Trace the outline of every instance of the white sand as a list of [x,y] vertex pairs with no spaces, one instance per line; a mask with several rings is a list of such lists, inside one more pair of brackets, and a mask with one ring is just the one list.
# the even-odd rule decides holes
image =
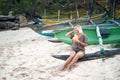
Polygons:
[[[14,31],[8,30],[10,31],[6,31],[0,32],[0,80],[120,80],[120,55],[118,55],[112,58],[105,59],[99,59],[95,60],[87,61],[76,63],[74,68],[73,68],[71,72],[66,71],[62,72],[58,71],[58,69],[64,62],[63,60],[59,60],[52,57],[50,56],[53,54],[69,54],[69,52],[70,46],[66,44],[62,43],[56,43],[48,42],[47,40],[48,38],[41,36],[36,33],[30,29],[28,28],[22,28],[22,29]],[[87,47],[86,48],[86,52],[94,52],[99,50],[99,47],[97,46],[89,46]],[[107,46],[105,46],[106,49],[111,49]]]

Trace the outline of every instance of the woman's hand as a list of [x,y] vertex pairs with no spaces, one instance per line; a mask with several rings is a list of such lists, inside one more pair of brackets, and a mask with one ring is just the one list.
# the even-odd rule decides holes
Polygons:
[[73,38],[73,42],[79,42],[78,36],[75,35]]
[[74,31],[71,31],[66,34],[67,37],[71,38],[71,36],[73,32]]

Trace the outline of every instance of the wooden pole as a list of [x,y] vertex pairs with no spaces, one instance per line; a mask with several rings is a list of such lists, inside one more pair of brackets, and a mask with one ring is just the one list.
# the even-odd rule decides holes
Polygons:
[[84,0],[84,4],[87,2]]
[[72,16],[72,11],[70,11],[70,19],[74,18]]
[[46,19],[46,9],[44,9],[44,16]]
[[79,14],[78,7],[78,0],[75,0],[75,4],[76,12],[76,17],[79,18]]
[[60,10],[58,10],[58,22],[60,19]]

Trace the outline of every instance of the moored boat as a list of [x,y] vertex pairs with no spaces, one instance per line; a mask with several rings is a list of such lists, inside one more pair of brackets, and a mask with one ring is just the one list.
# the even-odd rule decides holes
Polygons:
[[[103,44],[109,44],[116,43],[120,43],[120,26],[119,26],[115,24],[103,24],[99,25],[100,30],[100,34],[102,35]],[[82,26],[83,28],[83,32],[87,35],[88,39],[88,44],[90,45],[99,44],[98,35],[97,37],[96,29],[96,25],[92,25],[90,26]],[[68,44],[72,44],[72,40],[65,36],[66,33],[72,30],[73,29],[68,29],[66,30],[62,30],[58,32],[55,33],[55,36],[61,41]]]

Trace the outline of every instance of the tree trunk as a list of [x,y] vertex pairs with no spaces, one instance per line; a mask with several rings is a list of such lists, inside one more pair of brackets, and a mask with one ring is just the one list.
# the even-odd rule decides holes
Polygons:
[[79,14],[78,7],[78,0],[75,0],[75,4],[76,12],[76,17],[79,18]]

